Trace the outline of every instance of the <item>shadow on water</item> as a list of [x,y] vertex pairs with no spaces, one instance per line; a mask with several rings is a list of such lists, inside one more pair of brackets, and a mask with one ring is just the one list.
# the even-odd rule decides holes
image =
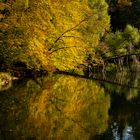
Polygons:
[[[116,84],[111,84],[111,82],[96,81],[89,79],[84,78],[58,74],[51,76],[43,77],[39,77],[35,79],[26,79],[15,81],[14,80],[13,85],[10,89],[0,92],[0,140],[49,140],[47,139],[54,140],[127,140],[140,139],[140,120],[139,122],[140,114],[140,93],[138,88],[132,88],[131,86],[138,86],[140,82],[140,79],[138,75],[133,76],[127,73],[122,74],[125,76],[123,76],[119,73],[114,76],[119,78],[115,80],[123,84],[122,85]],[[106,80],[110,81],[112,79],[116,79],[109,73]],[[121,86],[125,83],[128,86]]]

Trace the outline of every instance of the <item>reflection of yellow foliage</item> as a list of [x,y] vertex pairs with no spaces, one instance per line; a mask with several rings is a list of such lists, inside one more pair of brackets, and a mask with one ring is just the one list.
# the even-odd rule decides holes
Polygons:
[[[50,139],[63,140],[88,140],[94,138],[95,135],[102,135],[107,128],[108,122],[108,112],[110,105],[110,98],[109,94],[106,94],[104,89],[94,81],[86,79],[75,77],[63,75],[52,75],[54,76],[40,77],[36,79],[26,79],[22,80],[17,84],[13,87],[9,90],[2,92],[0,99],[1,110],[0,113],[0,124],[3,131],[3,135],[0,135],[0,139],[29,139],[46,140]],[[111,112],[111,119],[119,120],[120,122],[123,120],[127,123],[132,121],[132,116],[134,112],[135,105],[130,106],[132,101],[125,101],[128,100],[133,100],[137,96],[139,92],[135,90],[130,92],[129,88],[123,88],[123,91],[120,87],[110,84],[106,84],[102,86],[105,87],[106,91],[111,91],[111,93],[116,93],[119,88],[118,94],[125,94],[126,98],[125,100],[124,95],[114,95],[123,99],[120,100],[125,102],[125,106],[120,109],[116,103],[115,96],[112,100],[113,105],[116,104],[113,108],[116,112]],[[139,76],[137,76],[134,82],[139,80]],[[11,135],[4,135],[8,132]],[[124,78],[128,78],[127,73]],[[136,102],[139,100],[135,100]]]
[[108,116],[109,102],[110,101],[109,97],[105,95],[104,90],[100,88],[99,87],[95,82],[89,80],[83,79],[79,79],[69,76],[70,77],[61,76],[57,81],[52,87],[51,90],[45,89],[41,92],[34,98],[33,97],[30,101],[29,108],[29,117],[27,121],[32,125],[33,125],[36,130],[39,131],[37,134],[42,133],[38,136],[43,136],[47,135],[49,139],[55,138],[56,139],[78,139],[82,138],[85,139],[89,139],[89,137],[91,133],[94,135],[99,134],[105,131],[107,127]]

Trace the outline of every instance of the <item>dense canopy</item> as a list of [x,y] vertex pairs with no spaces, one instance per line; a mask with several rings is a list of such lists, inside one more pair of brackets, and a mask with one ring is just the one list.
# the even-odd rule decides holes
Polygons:
[[39,70],[44,70],[48,71],[53,72],[57,70],[62,71],[73,72],[77,73],[82,74],[89,65],[94,66],[103,64],[104,58],[105,57],[122,54],[130,53],[128,49],[133,46],[135,52],[139,51],[139,13],[138,6],[140,3],[138,0],[133,1],[127,0],[69,0],[40,0],[36,1],[32,0],[20,0],[17,2],[16,0],[10,1],[12,0],[2,0],[0,3],[0,19],[1,23],[0,28],[1,32],[0,33],[2,39],[0,42],[0,63],[5,65],[9,67],[13,67],[18,64],[22,64],[26,69]]
[[90,53],[97,64],[101,61],[95,53],[95,49],[99,43],[100,39],[109,28],[109,17],[107,13],[108,6],[104,0],[73,0],[69,1],[65,0],[37,0],[39,1],[30,0],[22,1],[24,0],[16,1],[12,1],[8,0],[7,2],[2,1],[0,7],[1,13],[2,29],[1,27],[2,43],[1,41],[2,46],[0,51],[1,55],[0,59],[6,63],[10,65],[18,61],[25,63],[29,68],[52,70],[56,68],[60,70],[76,70],[79,65],[82,64],[86,65],[86,61]]

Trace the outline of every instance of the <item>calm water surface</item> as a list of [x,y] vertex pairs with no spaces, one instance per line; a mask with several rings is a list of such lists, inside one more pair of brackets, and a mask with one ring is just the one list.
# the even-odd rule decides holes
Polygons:
[[44,77],[40,77],[35,79],[25,79],[18,81],[13,82],[12,87],[7,90],[0,91],[0,140],[140,140],[140,89],[139,91],[140,83],[140,78],[138,74],[133,75],[123,74],[119,74],[114,77],[110,76],[111,82],[108,78],[109,76],[105,79],[109,82],[97,81],[65,75],[56,75]]

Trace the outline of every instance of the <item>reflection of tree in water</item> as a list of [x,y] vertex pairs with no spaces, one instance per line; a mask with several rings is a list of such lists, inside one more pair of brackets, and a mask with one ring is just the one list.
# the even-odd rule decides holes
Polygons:
[[140,81],[140,77],[139,73],[131,73],[127,71],[122,71],[124,72],[115,73],[115,77],[114,74],[113,72],[113,74],[109,73],[106,77],[107,77],[105,81],[108,81],[106,82],[101,82],[101,84],[105,89],[111,91],[109,92],[114,92],[118,94],[124,94],[128,100],[130,100],[137,97],[139,94],[140,89],[139,85]]
[[129,99],[127,97],[124,93],[125,89],[124,88],[124,92],[122,88],[120,91],[122,91],[121,94],[118,94],[117,88],[114,86],[111,87],[113,88],[114,87],[114,92],[110,91],[111,95],[111,107],[109,112],[110,118],[108,130],[103,134],[100,136],[98,136],[98,139],[103,140],[139,140],[140,138],[140,120],[139,122],[140,114],[140,94],[137,95],[137,97]]
[[[11,130],[6,138],[17,138],[21,139],[30,138],[41,140],[50,139],[77,139],[75,140],[81,139],[85,140],[90,138],[95,135],[103,133],[107,129],[108,119],[108,110],[110,106],[110,100],[109,96],[105,94],[103,88],[101,88],[93,81],[80,78],[76,78],[69,76],[65,76],[55,75],[57,76],[44,78],[43,84],[41,79],[37,79],[40,85],[36,84],[36,82],[32,80],[23,83],[18,85],[18,87],[14,88],[10,91],[7,91],[7,97],[3,96],[5,99],[2,108],[6,108],[8,110],[5,115],[1,112],[0,116],[5,120],[1,121],[0,127],[3,128],[3,134],[7,134],[7,130]],[[4,121],[7,122],[4,128]],[[42,90],[40,87],[41,83],[43,88]],[[9,98],[9,94],[14,94]],[[16,101],[12,102],[13,98],[15,100],[16,97]],[[1,135],[2,139],[4,137]],[[8,106],[11,105],[11,107]]]
[[140,120],[139,122],[140,114],[140,89],[139,85],[140,81],[140,77],[139,73],[127,71],[128,70],[125,71],[117,72],[115,76],[114,73],[106,73],[109,75],[106,75],[105,79],[101,84],[104,88],[105,92],[111,93],[111,107],[109,113],[110,111],[110,119],[109,126],[107,131],[101,135],[95,135],[97,136],[93,139],[100,140],[139,140],[140,138]]
[[[139,120],[140,116],[140,109],[139,102],[140,96],[136,97],[138,98],[133,99],[130,101],[126,99],[125,98],[124,96],[120,96],[119,98],[118,96],[118,100],[114,99],[112,103],[112,107],[110,111],[110,113],[112,117],[111,121],[112,127],[115,121],[116,122],[116,126],[113,127],[115,128],[111,128],[114,130],[114,135],[116,132],[116,136],[120,137],[122,139],[128,139],[133,140],[140,139],[140,134],[139,132],[140,124]],[[121,101],[120,99],[121,97]]]

